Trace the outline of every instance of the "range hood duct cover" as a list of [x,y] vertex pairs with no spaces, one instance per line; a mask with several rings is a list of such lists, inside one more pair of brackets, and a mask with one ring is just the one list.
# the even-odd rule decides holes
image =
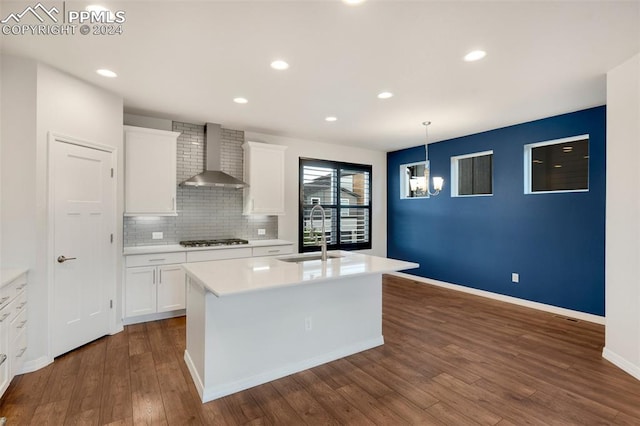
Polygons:
[[241,180],[221,171],[222,144],[221,137],[222,130],[220,124],[206,123],[205,137],[206,165],[206,170],[199,174],[186,180],[179,185],[184,186],[193,186],[235,188],[237,189],[249,186]]

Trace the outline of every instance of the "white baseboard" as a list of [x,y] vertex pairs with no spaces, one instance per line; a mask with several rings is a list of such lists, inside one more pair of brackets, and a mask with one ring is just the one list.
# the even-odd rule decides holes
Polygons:
[[388,274],[419,282],[463,292],[504,302],[548,312],[555,314],[603,325],[605,324],[605,317],[545,304],[537,302],[521,299],[515,297],[504,295],[445,282],[399,272],[395,272]]
[[609,361],[621,369],[634,377],[640,381],[640,367],[630,362],[616,353],[612,351],[605,347],[603,350],[602,356]]
[[26,361],[23,365],[21,369],[17,374],[23,374],[33,372],[45,367],[55,361],[47,356],[42,356],[34,360]]
[[284,366],[284,367],[264,372],[256,375],[232,382],[226,383],[205,388],[202,381],[197,372],[187,351],[185,351],[185,361],[191,374],[198,392],[204,403],[281,378],[323,364],[376,347],[384,344],[383,335],[379,337],[356,343],[321,355]]
[[181,310],[173,311],[143,315],[140,316],[124,318],[122,322],[123,325],[129,325],[146,322],[153,321],[162,320],[175,317],[184,316],[186,313],[186,309]]

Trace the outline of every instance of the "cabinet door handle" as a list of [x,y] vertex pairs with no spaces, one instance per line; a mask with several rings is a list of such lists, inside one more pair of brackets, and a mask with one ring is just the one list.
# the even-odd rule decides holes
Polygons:
[[6,361],[7,357],[7,355],[3,353],[4,354],[0,354],[0,366]]
[[149,259],[149,262],[153,262],[164,261],[167,259],[163,258],[155,258],[153,259]]
[[278,253],[281,251],[279,250],[275,249],[277,250],[269,250],[268,253]]
[[172,197],[171,200],[172,210],[174,210],[175,212],[176,208],[175,197]]
[[26,325],[27,321],[28,320],[23,320],[25,321],[22,321],[20,325],[16,326],[17,329],[21,329]]
[[0,300],[0,304],[1,304],[5,303],[9,298],[10,300],[10,296],[6,296],[1,299]]
[[27,347],[23,347],[21,350],[21,352],[15,357],[19,358],[23,356],[27,349]]
[[25,283],[16,288],[17,291],[19,291],[23,289],[23,288],[27,286],[27,283]]
[[153,273],[152,283],[155,285],[156,281],[156,271],[154,268]]
[[10,313],[6,313],[0,318],[0,322],[3,322],[6,318],[10,316]]
[[160,269],[159,272],[159,284],[162,284],[162,269]]
[[22,309],[27,303],[28,302],[25,302],[21,303],[18,307],[17,305],[17,309]]

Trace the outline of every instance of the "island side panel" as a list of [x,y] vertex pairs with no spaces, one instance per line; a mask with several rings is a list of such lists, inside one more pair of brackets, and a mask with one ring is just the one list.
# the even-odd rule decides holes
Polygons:
[[382,329],[382,284],[381,274],[372,274],[289,287],[223,297],[206,297],[206,340],[211,343],[205,357],[204,402],[260,384],[383,344]]
[[202,398],[204,389],[205,357],[205,330],[206,318],[205,314],[206,298],[208,292],[199,284],[187,276],[186,299],[186,308],[187,316],[185,361],[188,367],[195,385],[201,398]]

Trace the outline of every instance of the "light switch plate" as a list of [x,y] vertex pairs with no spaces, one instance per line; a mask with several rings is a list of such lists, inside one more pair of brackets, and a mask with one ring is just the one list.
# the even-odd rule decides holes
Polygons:
[[266,230],[262,228],[258,229],[258,235],[266,235]]
[[152,239],[163,239],[163,232],[152,232]]

